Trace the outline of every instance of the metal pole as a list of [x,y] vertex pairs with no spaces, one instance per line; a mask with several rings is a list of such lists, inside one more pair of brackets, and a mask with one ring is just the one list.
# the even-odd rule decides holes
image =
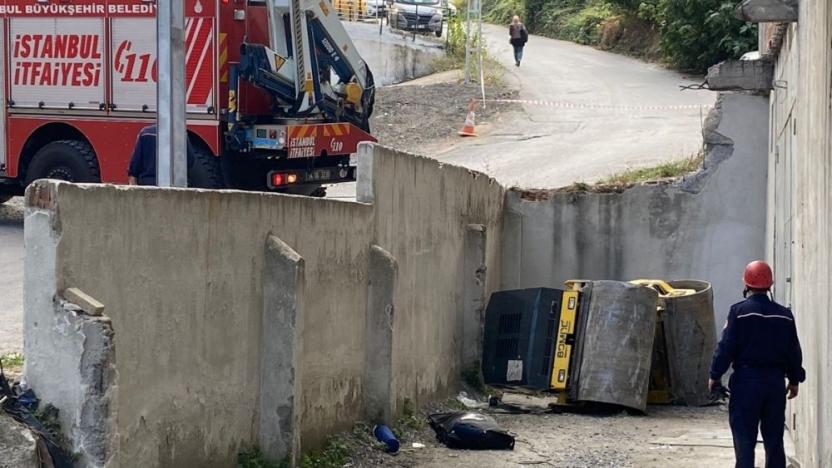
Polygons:
[[482,51],[484,47],[482,32],[482,0],[475,0],[477,3],[478,36],[477,48],[478,60],[478,65],[480,72],[480,81],[483,105],[483,109],[486,109],[484,76]]
[[158,69],[157,106],[157,184],[162,187],[187,187],[187,144],[185,87],[184,14],[184,0],[159,0],[157,11],[157,47]]
[[464,81],[467,85],[470,81],[470,55],[471,33],[471,2],[474,0],[467,0],[466,17],[466,28],[465,35],[466,33],[465,44],[465,77]]

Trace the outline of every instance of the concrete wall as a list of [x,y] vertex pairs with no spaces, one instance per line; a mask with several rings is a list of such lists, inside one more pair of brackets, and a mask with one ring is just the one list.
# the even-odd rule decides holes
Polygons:
[[[346,428],[365,415],[364,383],[367,375],[367,320],[371,245],[379,245],[399,263],[393,299],[396,320],[388,353],[393,377],[389,407],[405,398],[418,400],[442,395],[457,380],[462,363],[464,241],[468,224],[482,224],[493,233],[486,265],[495,272],[504,190],[491,179],[463,169],[444,167],[431,160],[368,147],[373,163],[375,205],[272,194],[75,185],[42,181],[28,189],[27,238],[49,242],[27,242],[28,263],[41,265],[27,270],[26,318],[40,327],[26,326],[27,375],[35,390],[60,404],[61,388],[48,377],[63,365],[54,356],[64,348],[43,345],[41,328],[55,326],[41,318],[53,315],[52,300],[57,291],[76,286],[105,304],[114,332],[118,396],[112,405],[117,421],[110,466],[230,466],[241,443],[262,442],[274,446],[312,448],[331,432]],[[282,375],[296,379],[277,394],[262,382],[279,380]],[[271,434],[263,435],[266,419],[281,423]],[[298,284],[292,295],[280,277]],[[268,320],[288,321],[290,332]],[[39,288],[31,283],[47,279]],[[298,423],[284,425],[287,418]]]
[[832,215],[832,109],[832,0],[819,0],[800,4],[799,23],[788,28],[776,62],[775,85],[770,97],[771,113],[770,130],[770,171],[768,251],[775,270],[775,294],[777,299],[793,308],[803,351],[807,380],[800,388],[800,396],[789,405],[787,425],[794,436],[799,463],[807,467],[832,467],[832,402],[828,393],[832,384],[832,310],[829,284],[832,260]]
[[502,288],[558,287],[571,278],[630,280],[640,278],[699,279],[711,282],[714,290],[717,328],[721,328],[731,304],[741,299],[743,268],[748,261],[763,257],[765,244],[767,104],[765,98],[748,95],[721,95],[707,122],[704,136],[707,146],[705,169],[679,183],[638,186],[619,193],[561,192],[533,192],[513,191],[508,194],[503,236],[505,248],[502,252]]
[[[397,259],[399,272],[394,300],[396,312],[393,340],[393,394],[399,404],[406,398],[418,403],[430,398],[438,389],[449,390],[458,383],[462,360],[449,360],[448,356],[462,356],[466,330],[464,310],[481,315],[483,309],[465,308],[465,265],[466,239],[470,223],[482,225],[487,240],[485,244],[485,261],[480,276],[489,294],[498,287],[498,257],[504,196],[504,189],[492,178],[460,167],[444,166],[424,157],[394,158],[383,157],[374,163],[375,242]],[[468,248],[470,254],[480,258],[477,249]]]
[[380,32],[378,24],[351,22],[342,22],[358,51],[373,73],[376,85],[384,86],[417,78],[433,73],[433,64],[436,59],[445,55],[442,46],[444,40],[440,43],[418,36],[414,39],[411,35],[403,36],[393,32],[385,25]]

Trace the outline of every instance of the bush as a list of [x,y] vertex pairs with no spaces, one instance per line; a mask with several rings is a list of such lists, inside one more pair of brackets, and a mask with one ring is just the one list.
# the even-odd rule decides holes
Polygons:
[[664,57],[673,65],[683,70],[703,72],[710,66],[726,59],[738,58],[745,52],[756,49],[757,41],[757,26],[734,18],[734,3],[720,0],[660,0],[654,14],[660,25],[661,47]]
[[483,0],[483,14],[485,19],[494,24],[508,24],[514,15],[523,15],[525,7],[523,0]]

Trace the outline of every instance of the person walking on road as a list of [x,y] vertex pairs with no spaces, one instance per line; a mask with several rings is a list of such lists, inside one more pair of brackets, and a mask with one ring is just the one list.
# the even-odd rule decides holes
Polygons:
[[766,456],[765,468],[785,468],[786,464],[783,440],[784,433],[786,398],[793,399],[798,395],[798,386],[806,377],[802,364],[802,353],[792,312],[768,297],[773,283],[772,269],[763,261],[754,261],[747,265],[744,274],[744,300],[732,306],[710,368],[709,388],[713,391],[721,385],[721,378],[732,364],[734,371],[730,378],[729,422],[733,436],[737,468],[753,468],[755,447],[757,442],[758,428],[762,435]]
[[515,15],[512,19],[512,21],[509,27],[510,42],[514,50],[515,63],[518,68],[523,57],[523,50],[525,45],[528,41],[528,33],[526,27],[520,21],[520,17]]

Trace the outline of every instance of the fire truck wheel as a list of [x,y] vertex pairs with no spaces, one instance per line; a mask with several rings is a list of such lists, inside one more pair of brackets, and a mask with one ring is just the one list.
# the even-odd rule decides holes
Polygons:
[[219,158],[215,157],[211,152],[199,146],[194,146],[194,161],[188,172],[188,186],[192,188],[220,189],[224,187]]
[[26,185],[36,180],[45,178],[58,179],[73,182],[100,182],[100,172],[96,156],[90,144],[84,141],[72,140],[60,140],[48,144],[37,152],[28,167],[26,178]]

